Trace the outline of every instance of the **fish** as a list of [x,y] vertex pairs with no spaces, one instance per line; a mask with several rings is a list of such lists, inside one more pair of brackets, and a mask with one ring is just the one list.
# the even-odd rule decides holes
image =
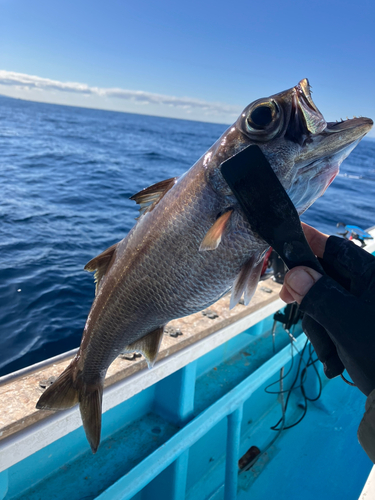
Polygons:
[[339,172],[339,166],[374,124],[370,118],[355,118],[337,122],[327,122],[312,100],[310,84],[306,78],[294,87],[266,98],[258,99],[246,107],[237,120],[185,174],[158,182],[130,197],[139,205],[140,215],[135,225],[124,239],[110,247],[86,264],[85,270],[95,272],[96,294],[85,325],[79,350],[67,368],[41,396],[35,407],[45,410],[63,410],[79,404],[84,429],[92,452],[96,452],[100,443],[103,385],[108,368],[121,352],[141,352],[150,367],[154,365],[162,339],[164,327],[169,321],[206,309],[231,289],[230,309],[244,296],[245,305],[249,303],[257,286],[268,245],[252,229],[220,171],[222,163],[251,145],[258,145],[285,189],[300,215],[324,192]]

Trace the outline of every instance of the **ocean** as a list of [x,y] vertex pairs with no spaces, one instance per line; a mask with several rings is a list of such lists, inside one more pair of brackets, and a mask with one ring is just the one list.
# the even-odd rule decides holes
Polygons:
[[[0,96],[0,376],[79,346],[84,324],[94,296],[93,276],[83,270],[84,265],[93,257],[125,236],[134,224],[138,211],[130,196],[155,182],[182,174],[211,146],[228,126],[222,125],[23,101]],[[303,215],[303,220],[328,233],[335,234],[338,221],[366,228],[375,224],[375,141],[364,139],[342,165],[340,174],[324,195]]]

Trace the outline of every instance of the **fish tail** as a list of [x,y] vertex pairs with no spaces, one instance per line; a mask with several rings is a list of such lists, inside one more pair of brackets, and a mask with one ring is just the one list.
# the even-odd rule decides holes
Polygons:
[[100,443],[102,410],[102,404],[103,384],[101,380],[100,382],[94,385],[85,384],[84,383],[79,395],[80,411],[84,429],[92,451],[95,455]]
[[82,378],[81,373],[78,372],[75,359],[65,370],[51,386],[47,388],[38,401],[36,405],[36,409],[53,410],[62,410],[70,408],[79,403],[83,426],[89,443],[93,453],[96,453],[100,442],[101,428],[101,413],[103,386],[102,380],[96,383],[86,383]]
[[61,410],[71,408],[79,402],[79,393],[75,383],[76,365],[73,361],[64,371],[51,386],[47,388],[39,399],[36,405],[36,409],[55,410]]

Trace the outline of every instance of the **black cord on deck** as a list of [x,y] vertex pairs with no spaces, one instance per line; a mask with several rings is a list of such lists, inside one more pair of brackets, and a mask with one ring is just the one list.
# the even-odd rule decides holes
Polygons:
[[[285,391],[287,395],[285,403],[285,413],[287,410],[288,406],[293,390],[300,388],[304,402],[303,412],[300,418],[294,423],[287,426],[283,425],[283,431],[294,427],[300,423],[306,415],[307,411],[307,401],[313,402],[316,401],[320,398],[322,391],[322,383],[321,378],[315,364],[319,359],[313,359],[313,355],[315,352],[307,339],[301,353],[297,352],[300,357],[295,378],[294,379],[292,384],[289,389]],[[312,366],[318,378],[319,384],[319,391],[317,396],[313,398],[308,396],[305,389],[304,384],[306,380],[307,372],[307,368]],[[280,430],[279,426],[283,419],[282,416],[275,425],[271,427],[271,430],[278,431]],[[309,357],[307,358],[307,362],[304,362],[303,356],[308,345],[309,345]],[[267,389],[272,385],[265,387],[266,392],[271,393]],[[306,366],[301,370],[302,361]],[[271,392],[278,395],[281,391]],[[300,384],[296,386],[298,379],[300,379]],[[293,364],[291,364],[291,367],[288,373],[291,371]]]

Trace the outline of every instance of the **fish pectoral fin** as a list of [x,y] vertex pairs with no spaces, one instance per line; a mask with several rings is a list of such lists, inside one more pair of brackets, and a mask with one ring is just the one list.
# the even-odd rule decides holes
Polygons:
[[234,282],[230,302],[230,309],[232,309],[239,301],[244,292],[244,304],[248,305],[255,292],[260,276],[264,259],[259,260],[260,253],[256,253],[243,265]]
[[141,353],[145,358],[147,362],[149,368],[152,368],[156,360],[159,350],[163,336],[164,326],[162,326],[149,333],[140,339],[127,346],[124,350],[128,352],[132,352],[136,351]]
[[225,229],[230,219],[230,217],[234,210],[229,210],[219,217],[208,231],[205,236],[200,246],[199,251],[203,251],[214,250],[218,247],[220,243]]
[[91,272],[96,271],[94,277],[95,282],[96,286],[95,294],[97,294],[99,289],[101,280],[109,269],[114,260],[114,255],[116,250],[117,244],[114,244],[96,257],[91,260],[85,265],[84,270]]
[[179,177],[174,177],[159,182],[148,187],[144,189],[130,197],[130,199],[135,201],[140,206],[139,210],[140,214],[138,218],[142,215],[148,212],[152,211],[157,204],[163,197],[174,185],[177,181]]

